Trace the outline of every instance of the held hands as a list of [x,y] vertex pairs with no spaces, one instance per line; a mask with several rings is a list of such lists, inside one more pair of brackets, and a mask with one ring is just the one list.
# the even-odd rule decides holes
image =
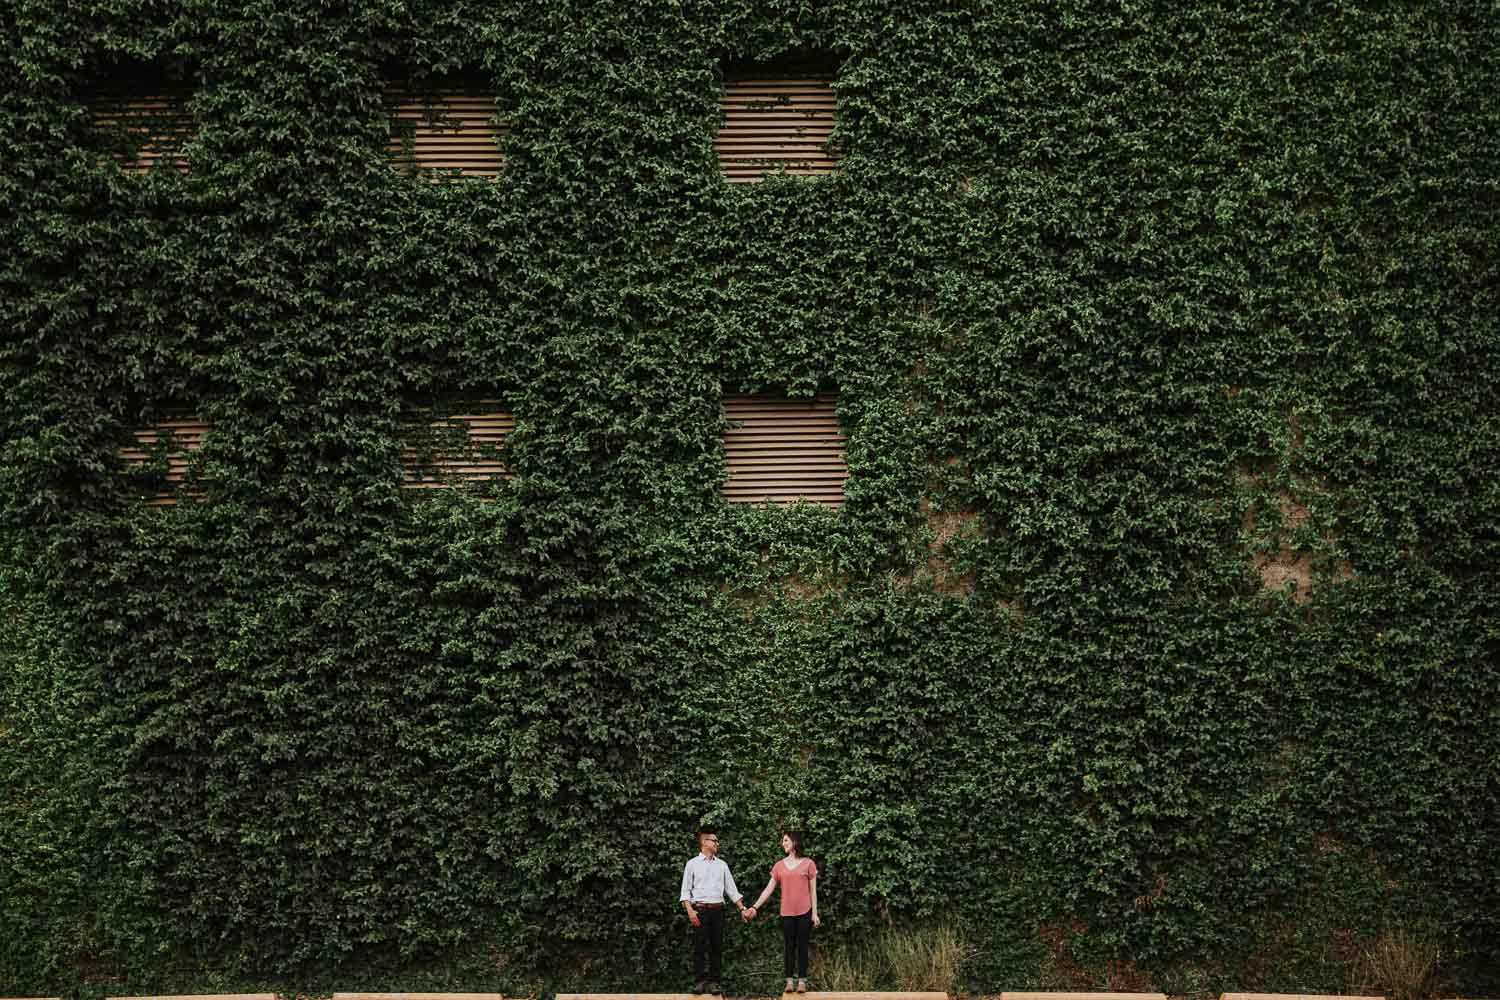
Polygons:
[[[747,923],[755,919],[758,914],[758,908],[755,906],[750,906],[740,911],[742,920]],[[821,926],[821,919],[815,911],[811,918],[812,927],[817,927]],[[697,915],[694,913],[689,915],[695,927],[699,922]]]

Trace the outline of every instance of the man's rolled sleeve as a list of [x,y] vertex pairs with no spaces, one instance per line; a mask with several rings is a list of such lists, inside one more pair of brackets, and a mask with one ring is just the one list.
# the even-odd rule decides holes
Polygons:
[[691,859],[684,868],[679,902],[685,902],[691,899],[692,877],[692,863]]

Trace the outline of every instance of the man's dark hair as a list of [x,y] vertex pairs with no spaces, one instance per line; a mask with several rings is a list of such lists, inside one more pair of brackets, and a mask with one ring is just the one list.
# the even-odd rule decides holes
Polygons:
[[715,827],[707,825],[699,827],[695,836],[695,841],[700,839],[706,835],[713,835],[717,836],[718,831]]

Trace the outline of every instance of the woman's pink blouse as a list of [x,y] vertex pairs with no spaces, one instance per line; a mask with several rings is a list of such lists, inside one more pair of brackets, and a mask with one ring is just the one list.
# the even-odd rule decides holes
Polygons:
[[785,917],[798,916],[809,911],[812,907],[811,900],[811,881],[817,877],[817,865],[809,858],[804,858],[794,871],[787,869],[785,860],[777,862],[771,870],[771,876],[777,883],[780,889],[780,915]]

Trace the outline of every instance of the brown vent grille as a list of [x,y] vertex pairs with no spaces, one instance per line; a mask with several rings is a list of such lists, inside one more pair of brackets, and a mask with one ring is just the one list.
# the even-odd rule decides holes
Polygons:
[[783,169],[790,174],[817,175],[834,171],[838,157],[826,148],[835,123],[835,97],[829,79],[742,79],[726,81],[721,107],[725,120],[714,143],[721,165],[730,183],[758,182],[765,171]]
[[510,130],[510,124],[496,120],[496,103],[492,96],[457,93],[438,93],[423,95],[392,93],[387,96],[392,118],[391,154],[394,167],[401,170],[432,169],[454,170],[465,176],[497,176],[502,170],[505,162],[497,143]]
[[501,458],[505,440],[514,427],[514,416],[503,409],[499,400],[483,400],[458,407],[461,412],[411,423],[403,453],[404,487],[419,489],[448,488],[468,483],[487,482],[495,477],[509,475]]
[[[171,441],[165,456],[167,462],[166,483],[168,488],[146,499],[149,506],[164,506],[176,503],[176,495],[186,482],[192,454],[200,449],[212,426],[206,420],[195,415],[185,415],[164,420],[133,432],[135,445],[122,448],[119,453],[121,459],[129,465],[141,465],[147,462],[164,442]],[[200,495],[200,490],[189,488],[185,491],[189,495]]]
[[806,400],[761,395],[724,397],[724,415],[729,424],[724,436],[729,475],[723,492],[731,503],[789,503],[801,497],[811,502],[838,506],[844,502],[844,484],[848,476],[844,435],[836,416],[836,395],[827,392]]
[[103,97],[90,102],[90,113],[94,127],[120,142],[114,158],[126,169],[144,172],[159,163],[180,171],[188,170],[183,145],[195,134],[196,126],[182,95],[160,94],[148,96]]

